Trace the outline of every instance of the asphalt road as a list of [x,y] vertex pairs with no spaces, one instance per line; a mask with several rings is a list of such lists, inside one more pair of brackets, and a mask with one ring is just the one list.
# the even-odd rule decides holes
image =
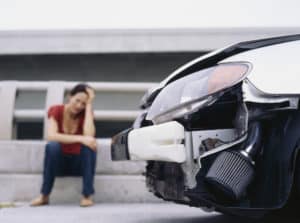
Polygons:
[[[74,204],[54,204],[49,206],[37,207],[33,208],[28,206],[28,204],[17,204],[16,207],[4,208],[0,208],[0,223],[18,223],[22,222],[35,223],[66,223],[70,222],[75,223],[124,223],[242,223],[253,223],[257,221],[237,218],[226,216],[215,212],[209,213],[204,212],[200,209],[181,205],[177,205],[170,203],[160,203],[156,204],[98,204],[92,207],[86,208],[82,208]],[[277,219],[268,222],[278,222],[293,223],[300,222],[300,219],[289,221]]]

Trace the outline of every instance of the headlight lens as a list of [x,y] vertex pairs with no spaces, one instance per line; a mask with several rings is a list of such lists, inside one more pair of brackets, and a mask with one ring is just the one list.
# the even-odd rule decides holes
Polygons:
[[161,123],[184,115],[202,107],[210,105],[216,101],[216,98],[211,95],[215,93],[221,91],[238,83],[244,79],[250,70],[250,64],[245,62],[240,62],[238,63],[225,63],[201,70],[177,80],[166,86],[159,94],[154,101],[148,112],[146,119],[151,120],[156,123]]

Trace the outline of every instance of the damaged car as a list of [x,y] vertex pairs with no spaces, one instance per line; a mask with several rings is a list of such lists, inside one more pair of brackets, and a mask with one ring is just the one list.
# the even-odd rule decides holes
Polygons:
[[299,106],[300,90],[300,34],[243,42],[211,52],[192,61],[177,69],[156,87],[148,91],[142,99],[141,106],[143,110],[130,129],[125,130],[112,138],[111,153],[113,161],[124,160],[142,160],[147,162],[146,171],[146,184],[150,191],[158,197],[165,200],[197,207],[207,211],[213,210],[228,214],[251,217],[261,217],[286,206],[291,199],[300,196],[300,159],[298,153],[300,146],[300,110]]

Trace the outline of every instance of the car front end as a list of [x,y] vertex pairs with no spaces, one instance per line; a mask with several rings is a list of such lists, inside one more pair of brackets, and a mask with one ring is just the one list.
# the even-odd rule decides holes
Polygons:
[[[295,146],[300,134],[294,134],[295,130],[289,127],[289,120],[298,119],[295,113],[298,109],[299,93],[273,93],[263,91],[258,86],[257,76],[251,77],[257,62],[239,55],[240,51],[235,52],[238,56],[230,55],[214,61],[215,56],[230,51],[226,48],[220,52],[213,54],[209,63],[203,63],[211,57],[205,57],[186,66],[175,75],[171,75],[156,88],[147,94],[142,100],[143,111],[136,120],[132,128],[124,131],[113,137],[111,151],[113,160],[140,160],[147,161],[146,180],[148,188],[157,196],[164,199],[199,207],[208,210],[216,210],[226,213],[250,216],[262,216],[266,210],[278,209],[286,202],[291,186],[288,181],[293,178],[294,170],[290,173],[287,168],[283,167],[282,173],[272,176],[268,184],[265,178],[268,170],[275,166],[279,168],[295,159]],[[282,183],[286,187],[274,186],[280,195],[276,199],[266,192],[263,199],[261,195],[269,183]],[[273,145],[277,129],[283,126],[287,128],[279,131],[292,131],[295,136],[287,142],[285,137],[279,136],[277,145]],[[278,163],[274,164],[274,160],[287,156],[285,163]],[[283,145],[290,148],[283,151],[278,148]],[[282,182],[277,181],[284,178]]]

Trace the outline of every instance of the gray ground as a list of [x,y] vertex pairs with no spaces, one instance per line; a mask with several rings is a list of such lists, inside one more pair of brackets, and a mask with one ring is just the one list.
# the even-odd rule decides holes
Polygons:
[[[0,223],[17,223],[21,222],[38,223],[66,223],[70,222],[75,223],[92,223],[96,222],[111,223],[160,223],[241,223],[252,223],[257,221],[236,218],[225,216],[214,212],[210,213],[206,213],[199,209],[181,205],[177,205],[170,203],[142,204],[96,204],[95,206],[87,208],[81,208],[76,204],[54,204],[47,206],[33,208],[24,203],[22,204],[17,204],[16,207],[8,207],[0,209]],[[271,221],[274,222],[283,222],[281,221]],[[298,222],[298,219],[292,222]]]
[[57,223],[61,222],[65,223],[69,222],[76,223],[84,222],[85,223],[99,222],[108,223],[120,222],[125,223],[135,223],[139,222],[148,223],[156,222],[163,223],[171,223],[183,222],[192,223],[211,222],[215,223],[219,222],[223,222],[224,217],[216,213],[205,213],[199,209],[185,206],[168,203],[164,204],[98,204],[92,207],[86,208],[82,208],[75,204],[54,204],[47,206],[33,208],[28,206],[28,204],[17,204],[15,208],[4,208],[0,209],[0,222],[11,223],[23,222],[38,223]]

